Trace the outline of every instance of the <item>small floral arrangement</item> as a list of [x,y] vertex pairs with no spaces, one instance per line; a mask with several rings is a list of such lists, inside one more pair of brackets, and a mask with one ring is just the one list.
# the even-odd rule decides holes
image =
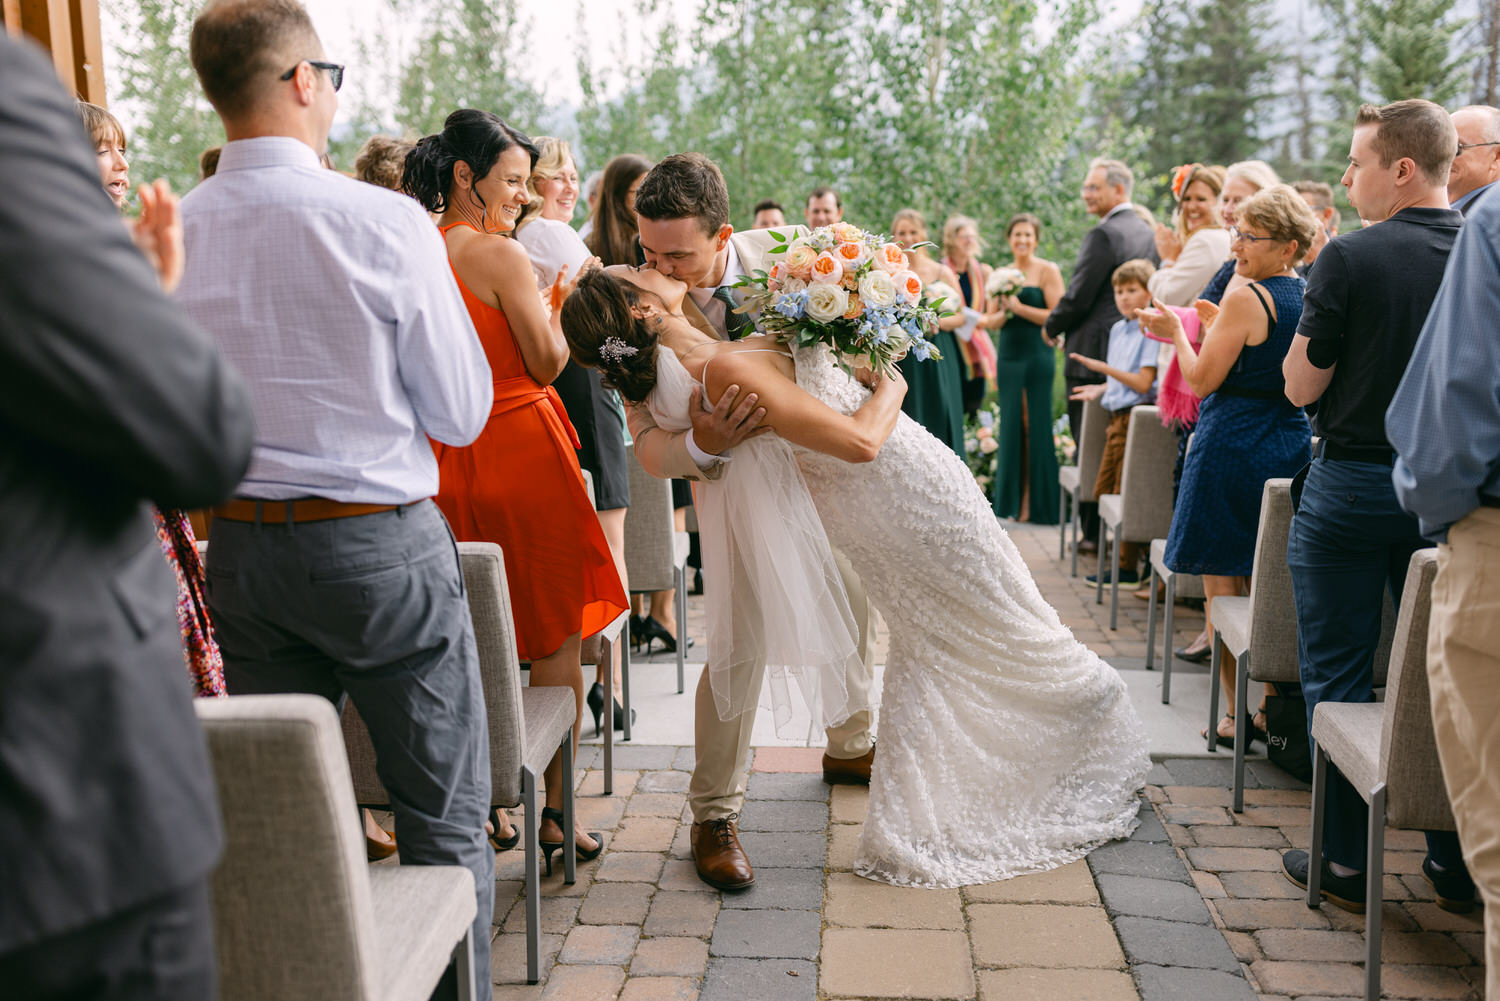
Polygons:
[[759,313],[758,327],[781,341],[804,347],[820,343],[829,345],[842,368],[867,364],[875,371],[889,374],[908,351],[919,360],[942,357],[926,335],[946,312],[924,298],[924,288],[903,248],[883,236],[869,233],[847,223],[837,223],[795,238],[771,230],[775,244],[768,253],[780,257],[768,272],[761,269],[739,279],[737,286],[746,289],[742,311]]
[[1000,414],[998,401],[991,400],[965,421],[965,459],[970,470],[981,489],[988,494],[993,485],[997,463],[998,441],[996,437],[999,428]]
[[985,291],[988,297],[1010,296],[1016,294],[1024,286],[1026,278],[1023,272],[1018,269],[1010,267],[1001,267],[993,269],[985,284]]
[[1053,438],[1058,464],[1062,466],[1074,465],[1076,460],[1076,445],[1072,436],[1067,414],[1058,418],[1053,427]]

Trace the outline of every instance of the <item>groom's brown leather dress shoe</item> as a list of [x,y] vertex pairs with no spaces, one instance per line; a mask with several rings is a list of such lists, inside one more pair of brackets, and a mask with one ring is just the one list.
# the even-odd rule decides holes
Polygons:
[[830,784],[869,784],[875,751],[873,746],[866,754],[856,758],[848,759],[834,758],[825,752],[822,758],[823,781]]
[[694,862],[700,878],[711,886],[723,890],[736,890],[748,887],[754,883],[754,872],[738,839],[736,825],[738,814],[732,814],[726,817],[692,824],[690,838]]

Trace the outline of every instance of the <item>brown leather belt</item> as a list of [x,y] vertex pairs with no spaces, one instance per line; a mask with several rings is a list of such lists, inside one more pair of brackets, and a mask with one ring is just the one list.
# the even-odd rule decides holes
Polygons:
[[352,517],[391,511],[407,505],[346,503],[320,498],[305,498],[285,501],[242,499],[233,499],[212,508],[213,517],[236,521],[276,524],[312,522]]

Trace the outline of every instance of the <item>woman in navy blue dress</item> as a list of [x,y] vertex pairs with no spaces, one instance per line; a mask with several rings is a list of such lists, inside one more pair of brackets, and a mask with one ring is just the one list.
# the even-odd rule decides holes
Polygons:
[[[1304,282],[1292,272],[1312,241],[1318,223],[1300,196],[1289,186],[1276,184],[1241,204],[1231,243],[1237,273],[1250,283],[1226,295],[1220,307],[1198,303],[1206,333],[1197,351],[1190,344],[1176,315],[1153,301],[1160,314],[1138,313],[1143,324],[1174,343],[1178,364],[1189,386],[1203,399],[1167,541],[1165,562],[1175,572],[1202,575],[1210,623],[1216,597],[1243,594],[1252,567],[1263,485],[1267,479],[1294,476],[1310,459],[1310,426],[1303,412],[1285,399],[1282,366],[1301,316]],[[1220,673],[1231,707],[1236,673],[1234,659],[1225,653]],[[1234,737],[1232,712],[1218,723],[1220,740]]]

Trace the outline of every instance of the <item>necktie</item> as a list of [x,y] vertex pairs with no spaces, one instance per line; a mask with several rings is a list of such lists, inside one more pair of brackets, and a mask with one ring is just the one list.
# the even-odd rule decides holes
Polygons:
[[728,339],[732,341],[739,339],[750,324],[749,317],[744,314],[735,312],[739,304],[735,300],[732,287],[728,286],[720,286],[713,292],[713,297],[723,303],[725,308],[725,326]]

